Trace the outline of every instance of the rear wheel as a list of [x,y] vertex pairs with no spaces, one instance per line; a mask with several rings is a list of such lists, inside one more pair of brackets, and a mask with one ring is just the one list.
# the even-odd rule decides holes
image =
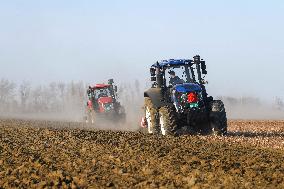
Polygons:
[[159,128],[157,115],[158,113],[157,108],[155,108],[150,98],[149,97],[145,97],[145,116],[147,124],[147,129],[148,133],[153,134],[158,134],[159,132]]
[[211,102],[210,122],[210,126],[212,130],[212,134],[216,135],[220,135],[222,136],[227,134],[227,118],[225,108],[223,102],[220,100],[215,100]]
[[159,118],[161,134],[164,135],[177,135],[178,124],[177,121],[177,115],[176,111],[173,107],[169,107],[165,106],[165,107],[160,108],[159,113]]

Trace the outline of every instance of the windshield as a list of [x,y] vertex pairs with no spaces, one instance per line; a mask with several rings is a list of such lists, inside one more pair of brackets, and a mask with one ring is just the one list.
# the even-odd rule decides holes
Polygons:
[[94,91],[94,95],[96,99],[103,97],[111,97],[110,90],[107,88],[100,88],[102,89],[97,89]]
[[175,67],[170,67],[165,69],[165,75],[166,85],[168,86],[172,85],[173,86],[177,84],[188,83],[193,82],[194,80],[189,66],[177,66]]

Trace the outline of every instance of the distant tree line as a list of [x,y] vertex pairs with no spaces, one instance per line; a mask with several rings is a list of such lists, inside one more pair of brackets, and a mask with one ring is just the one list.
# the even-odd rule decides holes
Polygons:
[[[18,85],[16,83],[7,79],[0,79],[0,114],[11,113],[62,113],[70,111],[84,112],[84,110],[87,98],[86,93],[89,84],[82,82],[71,82],[67,83],[61,82],[52,82],[48,84],[35,86],[30,82],[24,81]],[[140,110],[143,105],[143,91],[150,86],[146,82],[142,84],[137,79],[132,82],[126,83],[118,83],[118,93],[121,101],[124,106],[131,111],[134,111],[139,108]],[[262,105],[262,101],[256,97],[240,97],[220,96],[217,98],[224,101],[225,105],[232,107],[241,105],[258,106]],[[276,97],[272,105],[275,109],[284,110],[284,104],[283,99],[279,97]]]
[[61,112],[69,108],[76,107],[80,107],[84,100],[85,92],[85,86],[83,82],[73,82],[69,83],[53,82],[47,85],[41,85],[33,87],[30,82],[23,81],[19,86],[13,82],[6,79],[0,79],[0,112],[30,113],[37,112]]
[[[222,96],[219,96],[216,98],[222,100],[225,104],[226,105],[230,107],[239,106],[248,106],[257,107],[265,104],[264,103],[261,99],[260,99],[257,97],[244,96],[240,97]],[[284,110],[284,104],[283,99],[279,97],[275,97],[270,107],[280,110]]]
[[[61,82],[52,82],[48,84],[35,86],[30,82],[24,81],[18,85],[14,82],[7,79],[0,79],[0,114],[7,113],[50,113],[63,112],[72,110],[74,111],[83,112],[85,107],[86,101],[87,100],[86,91],[89,85],[83,82],[71,82],[67,83]],[[137,106],[141,104],[141,98],[143,101],[143,92],[141,96],[142,88],[139,81],[136,80],[131,83],[125,83],[117,84],[119,90],[118,92],[120,99],[125,106]],[[140,104],[136,103],[140,100]],[[94,83],[90,84],[93,85]]]

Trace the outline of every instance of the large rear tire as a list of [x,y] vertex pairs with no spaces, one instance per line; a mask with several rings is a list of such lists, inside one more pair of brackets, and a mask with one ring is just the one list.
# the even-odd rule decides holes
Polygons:
[[178,126],[177,115],[176,111],[174,107],[170,107],[166,106],[165,107],[161,107],[159,111],[159,119],[161,134],[164,135],[169,135],[176,136],[177,134]]
[[147,124],[147,132],[151,134],[159,134],[159,130],[158,117],[158,112],[157,108],[155,108],[153,104],[151,99],[149,97],[145,97],[145,116]]
[[213,100],[210,105],[211,109],[210,116],[210,126],[212,130],[212,134],[220,136],[223,136],[227,134],[227,118],[225,108],[223,102],[220,100]]

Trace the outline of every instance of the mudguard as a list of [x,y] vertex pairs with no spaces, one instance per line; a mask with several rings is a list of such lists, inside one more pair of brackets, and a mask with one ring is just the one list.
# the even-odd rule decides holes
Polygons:
[[153,104],[155,108],[159,108],[165,106],[173,106],[173,104],[171,103],[169,103],[163,100],[162,91],[162,89],[160,88],[152,88],[148,89],[148,90],[144,92],[144,97],[149,97],[152,101]]

